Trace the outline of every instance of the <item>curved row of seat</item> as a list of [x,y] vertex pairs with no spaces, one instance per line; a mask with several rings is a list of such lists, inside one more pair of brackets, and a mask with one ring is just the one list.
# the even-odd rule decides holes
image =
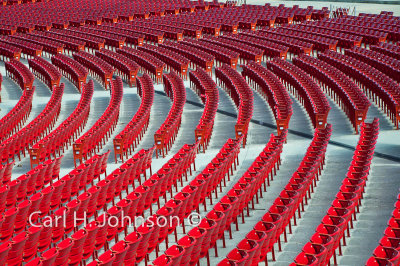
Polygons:
[[190,85],[195,91],[201,99],[204,104],[205,104],[204,111],[195,130],[195,139],[200,142],[199,145],[201,145],[204,152],[209,144],[213,130],[214,122],[217,110],[218,110],[219,97],[219,93],[217,87],[215,83],[205,70],[198,68],[196,71],[189,71]]
[[[307,33],[312,32],[313,35],[331,38],[338,41],[337,46],[343,48],[351,48],[360,46],[363,39],[364,38],[353,33],[339,32],[334,30],[334,29],[318,27],[317,25],[305,24],[297,24],[291,26],[290,25],[290,29],[297,32]],[[285,28],[289,28],[288,26],[282,26]]]
[[186,80],[187,78],[188,67],[190,62],[188,59],[177,53],[168,49],[153,45],[145,44],[137,47],[138,50],[147,52],[147,53],[151,54],[156,57],[165,62],[167,70],[171,71],[173,70],[180,74],[181,77]]
[[173,102],[170,110],[167,117],[163,123],[158,130],[154,133],[154,138],[156,149],[156,156],[157,158],[159,153],[163,157],[166,155],[172,146],[178,133],[181,123],[183,110],[186,100],[186,89],[184,85],[183,81],[175,72],[171,72],[163,75],[164,90],[166,94]]
[[[356,214],[359,210],[369,172],[379,131],[379,119],[375,118],[372,123],[362,123],[360,137],[351,164],[346,176],[342,182],[340,189],[332,203],[331,207],[327,210],[327,214],[322,219],[321,224],[317,226],[315,234],[311,237],[310,241],[303,247],[303,251],[295,258],[295,262],[290,265],[324,265],[328,264],[333,254],[334,257],[334,265],[337,265],[336,250],[339,246],[339,255],[342,255],[341,248],[341,240],[343,237],[343,244],[346,245],[345,238],[346,229],[348,237],[350,236],[350,227],[353,228],[353,219],[356,220]],[[400,260],[399,253],[396,260]]]
[[46,60],[40,57],[32,57],[34,58],[28,59],[29,67],[31,71],[37,78],[43,82],[48,86],[50,90],[53,90],[55,87],[59,86],[61,78],[61,74],[56,67]]
[[112,21],[113,22],[128,20],[135,18],[148,18],[150,15],[155,16],[161,16],[166,13],[175,14],[188,9],[194,10],[195,6],[204,7],[205,3],[193,5],[189,0],[181,1],[174,0],[166,2],[162,1],[150,2],[143,1],[133,2],[117,1],[111,4],[106,2],[102,2],[95,4],[84,1],[67,1],[55,2],[28,3],[24,5],[15,5],[4,8],[6,10],[1,12],[1,18],[7,21],[7,23],[2,23],[2,30],[10,35],[16,31],[30,31],[34,29],[46,31],[52,28],[57,28],[62,29],[71,26],[82,26],[86,24],[99,24]]
[[138,46],[144,45],[143,44],[145,37],[144,33],[139,33],[141,32],[134,31],[134,29],[125,28],[121,23],[104,23],[101,25],[95,25],[91,26],[87,25],[86,27],[89,27],[95,29],[100,32],[109,33],[125,38],[125,42],[128,46],[128,44]]
[[188,59],[190,60],[190,62],[189,67],[194,68],[196,66],[200,67],[204,69],[209,73],[211,74],[212,72],[213,64],[215,57],[212,55],[199,49],[185,44],[180,42],[176,43],[171,41],[167,41],[162,44],[158,44],[162,47],[176,52],[184,56]]
[[345,74],[351,78],[362,88],[366,95],[376,103],[392,121],[397,128],[399,128],[400,118],[400,89],[399,84],[395,82],[385,74],[372,67],[371,66],[356,59],[345,55],[329,51],[318,55],[318,58],[332,65],[337,68],[341,69]]
[[389,76],[389,77],[398,82],[400,82],[400,60],[394,59],[389,56],[382,54],[378,52],[358,47],[351,50],[345,50],[345,55],[347,55],[355,58],[368,64]]
[[89,130],[77,139],[73,144],[74,165],[76,166],[76,159],[82,164],[82,158],[86,160],[88,155],[90,156],[97,149],[99,151],[100,148],[106,141],[110,136],[112,131],[114,130],[117,124],[119,117],[120,105],[122,101],[123,93],[123,83],[121,77],[116,77],[116,79],[111,81],[111,98],[109,104],[106,109],[102,115]]
[[73,32],[74,32],[91,36],[102,39],[104,39],[105,43],[104,44],[110,48],[112,47],[113,49],[120,48],[125,44],[125,37],[111,33],[98,31],[94,28],[88,27],[72,27],[66,30],[68,33]]
[[64,48],[64,44],[60,42],[53,40],[51,40],[34,35],[18,33],[19,34],[14,34],[13,37],[18,39],[21,40],[27,41],[29,42],[40,46],[43,47],[43,52],[45,52],[52,55],[60,53],[63,53]]
[[3,36],[0,40],[1,43],[11,44],[13,46],[20,48],[23,54],[24,54],[28,57],[35,56],[42,56],[43,46],[38,45],[28,41],[10,36]]
[[246,79],[247,83],[251,85],[264,96],[274,114],[276,122],[277,127],[278,135],[284,130],[288,129],[291,116],[293,112],[292,107],[292,101],[286,89],[277,77],[273,73],[263,66],[250,61],[247,65],[242,65],[242,76]]
[[35,89],[34,90],[34,86],[32,90],[24,90],[21,97],[16,105],[6,115],[1,118],[0,123],[0,143],[14,134],[19,131],[22,126],[28,118],[31,111],[32,107],[33,94]]
[[[140,262],[144,259],[147,264],[147,255],[157,248],[160,243],[167,240],[167,235],[174,232],[177,239],[176,227],[181,223],[184,223],[184,220],[193,210],[198,209],[200,204],[206,205],[205,199],[209,196],[211,201],[211,194],[217,187],[226,177],[232,169],[233,165],[236,169],[238,155],[242,141],[242,137],[237,140],[229,139],[211,163],[185,187],[154,214],[147,218],[146,221],[133,232],[125,237],[124,243],[129,247],[128,252],[121,254],[110,254],[108,250],[98,258],[92,265],[102,265],[111,255],[111,259],[115,261],[123,261],[127,265],[133,265]],[[166,222],[165,226],[161,226],[156,222],[159,217],[164,218]],[[192,152],[196,154],[199,142],[195,142],[192,146]],[[110,249],[117,249],[116,245]]]
[[65,120],[56,128],[42,139],[33,145],[29,150],[31,167],[35,164],[39,164],[48,158],[49,160],[53,154],[56,158],[56,152],[59,156],[61,149],[64,153],[64,149],[71,145],[83,129],[88,119],[90,111],[90,105],[94,90],[94,86],[93,81],[90,80],[83,88],[81,97],[76,107],[66,120]]
[[[207,2],[196,3],[195,5],[186,0],[184,1],[170,1],[166,2],[160,1],[148,3],[143,1],[131,3],[131,2],[118,1],[112,4],[102,2],[97,5],[83,1],[73,2],[69,1],[65,1],[54,3],[45,2],[38,4],[30,4],[17,6],[7,9],[7,12],[1,12],[1,17],[8,23],[3,23],[2,28],[3,32],[7,34],[13,34],[17,31],[24,32],[29,32],[35,29],[45,31],[47,31],[53,28],[60,29],[64,29],[70,26],[98,25],[103,23],[131,21],[135,18],[143,19],[163,17],[170,14],[175,15],[181,13],[187,13],[191,15],[184,18],[189,22],[201,27],[212,27],[212,23],[216,24],[221,22],[222,30],[231,32],[238,29],[253,29],[257,26],[265,25],[272,26],[274,22],[279,23],[292,23],[292,21],[301,21],[313,19],[320,19],[329,16],[329,11],[327,8],[320,10],[314,10],[312,6],[305,9],[297,7],[290,8],[282,6],[276,7],[268,5],[256,7],[252,5],[241,7],[240,9],[219,3],[211,4]],[[173,28],[169,27],[164,31],[174,33]],[[198,11],[199,16],[193,15],[194,11]],[[194,20],[200,16],[205,17],[199,20]],[[194,29],[189,28],[193,33]],[[149,22],[144,25],[149,25]]]
[[261,30],[263,31],[258,31],[255,33],[250,33],[251,35],[263,38],[279,44],[284,45],[289,47],[289,52],[296,55],[305,54],[311,54],[314,48],[314,45],[309,41],[305,41],[293,38],[289,36],[278,34],[271,30],[265,31]]
[[238,216],[241,215],[244,220],[244,211],[247,207],[247,213],[249,213],[250,203],[254,207],[254,197],[258,202],[258,192],[261,191],[264,183],[264,192],[266,185],[266,179],[269,187],[270,177],[273,181],[274,172],[276,175],[276,169],[280,163],[280,155],[282,151],[283,144],[286,140],[286,131],[282,131],[282,135],[278,136],[271,135],[271,138],[263,150],[248,169],[219,202],[215,204],[212,210],[200,221],[199,225],[190,230],[186,235],[177,241],[177,245],[173,245],[166,250],[164,254],[157,258],[152,265],[195,265],[202,257],[207,256],[209,264],[209,249],[215,247],[215,255],[218,256],[216,242],[219,238],[223,240],[223,246],[225,246],[225,231],[228,230],[232,239],[231,224],[236,223],[236,229],[238,229]]
[[27,66],[19,61],[18,61],[14,59],[9,60],[11,61],[5,62],[6,75],[9,77],[19,85],[22,90],[29,90],[33,89],[34,90],[33,84],[34,80],[34,76]]
[[399,237],[400,239],[399,228],[400,230],[399,222],[400,210],[399,206],[400,202],[400,195],[398,195],[397,200],[394,205],[394,209],[390,218],[387,223],[387,226],[382,237],[379,242],[379,244],[371,256],[366,263],[367,266],[392,265],[398,264],[400,259],[400,255],[399,250],[400,244]]
[[301,56],[293,59],[293,64],[299,67],[320,82],[320,87],[326,91],[339,105],[344,111],[351,122],[357,134],[360,125],[362,124],[366,117],[370,103],[368,99],[363,92],[351,79],[346,76],[338,69],[325,62],[313,57],[307,56]]
[[266,32],[271,32],[278,35],[290,37],[290,38],[295,39],[301,40],[305,42],[312,43],[313,45],[313,50],[321,51],[330,50],[336,50],[336,47],[338,43],[338,40],[336,40],[330,37],[315,35],[313,33],[309,33],[296,30],[294,30],[292,26],[288,25],[282,25],[281,27],[277,28],[271,28],[265,31]]
[[134,36],[141,39],[137,41],[139,45],[145,41],[150,43],[159,44],[163,42],[164,40],[164,33],[161,31],[154,28],[150,28],[139,26],[134,26],[131,24],[132,20],[128,22],[126,21],[116,24],[107,23],[106,26],[111,27],[113,31],[115,31],[119,33],[128,33]]
[[13,161],[16,154],[20,160],[21,158],[21,151],[25,157],[25,151],[28,147],[47,134],[54,125],[55,124],[61,109],[61,102],[64,90],[64,82],[59,86],[54,88],[51,97],[49,101],[45,107],[39,115],[33,119],[30,123],[13,135],[4,141],[0,145],[0,150],[1,158],[2,162],[8,162],[10,158]]
[[19,131],[29,116],[32,108],[32,103],[34,91],[34,87],[32,90],[24,90],[22,95],[18,102],[6,115],[1,118],[0,123],[0,142],[4,141],[7,138]]
[[131,22],[123,22],[121,23],[115,24],[112,26],[121,29],[126,31],[126,30],[135,35],[143,36],[144,40],[144,41],[149,42],[155,44],[160,44],[164,42],[164,33],[161,31],[153,28],[149,28],[138,26],[134,26],[129,23]]
[[95,55],[108,63],[114,67],[116,71],[129,85],[131,87],[136,85],[136,79],[139,69],[139,65],[134,61],[119,53],[114,52],[106,49],[101,49],[100,51],[96,51]]
[[374,45],[380,42],[385,42],[388,35],[387,33],[380,31],[361,26],[350,25],[339,22],[335,22],[334,19],[324,19],[326,20],[314,21],[310,21],[305,23],[306,25],[309,24],[316,26],[320,28],[333,30],[337,32],[350,33],[362,37],[362,43],[366,44],[370,44]]
[[128,23],[134,28],[138,28],[153,29],[161,31],[164,33],[164,38],[166,39],[170,39],[174,41],[181,41],[183,38],[183,30],[172,27],[166,25],[154,24],[148,21],[142,20],[134,20]]
[[[30,33],[30,36],[39,37],[44,41],[45,39],[49,41],[54,42],[60,43],[64,46],[63,47],[64,52],[79,52],[84,50],[85,48],[86,42],[82,40],[76,39],[55,34],[55,33],[47,31],[34,31]],[[54,54],[57,55],[58,53]]]
[[227,48],[207,42],[201,39],[195,40],[197,39],[185,38],[181,43],[185,44],[204,51],[215,56],[216,63],[220,65],[224,64],[224,63],[229,65],[234,69],[236,69],[238,63],[239,57],[239,53]]
[[80,41],[85,42],[85,48],[89,50],[99,50],[105,47],[105,40],[102,38],[91,35],[84,33],[73,31],[67,30],[51,29],[50,33],[61,36],[65,38],[69,38],[72,40],[76,40]]
[[134,61],[141,67],[142,72],[147,72],[157,83],[161,82],[162,78],[163,70],[165,66],[165,63],[160,60],[149,53],[125,46],[120,49],[117,49],[117,53],[121,54]]
[[[219,35],[221,24],[216,23],[205,20],[198,20],[202,17],[197,16],[197,12],[183,12],[178,16],[171,15],[167,15],[162,18],[153,17],[149,18],[150,21],[160,23],[165,23],[166,25],[173,26],[180,28],[185,28],[184,33],[185,35],[191,37],[195,37],[197,40],[203,34],[211,34],[217,36]],[[187,27],[191,28],[190,32],[185,33]],[[160,22],[161,18],[163,20]]]
[[111,65],[100,58],[86,52],[82,51],[81,52],[73,54],[73,58],[79,63],[86,67],[91,76],[96,78],[99,82],[101,82],[106,90],[111,86],[112,86],[112,77],[115,70],[114,69]]
[[201,26],[191,24],[186,22],[187,21],[182,20],[178,23],[178,16],[174,16],[177,14],[167,14],[166,16],[162,17],[153,17],[149,18],[148,22],[150,25],[154,25],[157,27],[158,25],[167,26],[170,28],[179,30],[183,32],[183,36],[185,36],[197,39],[201,38],[204,28],[200,27]]
[[231,34],[225,35],[225,38],[229,38],[231,40],[235,40],[255,48],[260,49],[264,51],[263,55],[264,59],[270,59],[276,57],[280,58],[285,59],[287,58],[287,54],[289,50],[289,47],[272,41],[270,39],[257,37],[251,32],[243,32],[235,35]]
[[224,88],[231,97],[235,104],[238,109],[237,121],[235,125],[235,130],[236,138],[243,137],[243,148],[246,144],[247,136],[249,124],[253,114],[253,101],[254,103],[253,93],[243,76],[229,66],[225,64],[215,70],[216,79],[218,84]]
[[374,13],[359,13],[359,17],[362,19],[366,19],[370,20],[375,21],[386,24],[387,23],[392,23],[396,25],[400,25],[399,24],[398,18],[393,16],[394,11],[382,11],[378,14],[379,13],[372,14]]
[[258,48],[246,43],[243,43],[237,35],[231,35],[224,35],[220,37],[212,36],[207,36],[203,37],[203,40],[212,44],[222,46],[232,50],[239,53],[239,62],[250,61],[254,61],[258,63],[261,63],[263,56],[265,50]]
[[65,55],[61,54],[57,54],[51,58],[52,64],[57,67],[64,77],[65,77],[74,84],[77,88],[80,93],[86,83],[86,79],[88,74],[88,70],[79,63],[73,59]]
[[371,45],[370,48],[373,51],[380,52],[378,53],[384,54],[398,60],[400,60],[400,47],[394,44],[386,43],[380,43],[377,45]]
[[137,84],[138,95],[141,97],[141,103],[137,111],[132,119],[118,135],[113,139],[115,159],[117,163],[117,156],[119,155],[123,163],[124,159],[124,156],[128,157],[128,153],[131,154],[139,143],[141,139],[145,133],[149,124],[149,121],[154,98],[154,87],[151,79],[149,75],[145,74],[141,77],[138,77],[136,82]]
[[287,242],[286,228],[289,224],[289,233],[292,233],[291,221],[293,217],[294,226],[296,223],[296,211],[298,211],[298,217],[300,218],[300,210],[304,211],[304,204],[307,204],[308,197],[310,198],[325,162],[325,154],[332,130],[330,123],[323,129],[316,128],[313,139],[304,157],[297,170],[292,176],[288,183],[275,200],[269,210],[238,245],[228,253],[227,257],[219,263],[220,266],[225,265],[232,265],[229,263],[234,263],[234,265],[258,265],[258,263],[263,261],[267,262],[267,254],[272,251],[273,261],[275,258],[274,246],[277,241],[281,250],[281,235],[284,234],[284,241]]
[[[80,193],[77,198],[70,201],[63,207],[58,207],[51,216],[29,228],[28,232],[37,227],[36,234],[37,244],[30,249],[26,245],[21,247],[24,255],[17,258],[26,262],[35,257],[37,251],[43,252],[40,256],[33,260],[30,265],[48,265],[64,265],[68,262],[73,265],[79,264],[80,260],[89,258],[95,250],[101,249],[113,236],[112,235],[117,233],[119,228],[110,226],[105,220],[110,216],[114,216],[116,210],[121,211],[122,207],[131,202],[128,200],[118,202],[116,205],[106,210],[107,203],[113,201],[116,196],[121,195],[122,184],[127,185],[146,171],[150,167],[152,154],[154,149],[141,151],[103,180],[90,188],[85,192]],[[84,224],[84,215],[90,218],[94,216],[94,220],[89,223],[85,223],[83,229],[76,231],[80,225]],[[100,160],[106,163],[109,153],[99,156]],[[131,213],[135,213],[135,207],[129,204],[127,211],[132,206]],[[105,212],[99,216],[96,211],[104,209]],[[64,237],[72,231],[76,232],[68,238]],[[55,222],[60,218],[64,219],[63,223]],[[28,233],[26,239],[33,237],[32,234]],[[53,248],[50,248],[52,242],[57,243]],[[87,182],[85,178],[83,182],[85,187]],[[47,223],[48,220],[52,223],[50,227]],[[101,157],[105,157],[105,161],[101,160]],[[78,241],[78,236],[81,241]]]
[[313,124],[314,128],[325,128],[327,121],[328,114],[330,109],[329,103],[322,91],[312,78],[299,68],[291,63],[275,58],[274,60],[267,62],[267,68],[280,78],[282,82],[301,102],[308,113]]
[[1,60],[5,61],[7,60],[14,59],[19,60],[19,59],[21,56],[22,49],[7,43],[1,42],[0,43],[0,52]]
[[331,20],[336,24],[343,24],[351,26],[361,27],[366,28],[374,32],[374,31],[378,33],[383,32],[387,34],[387,41],[395,42],[400,40],[400,36],[399,31],[400,27],[398,23],[398,19],[392,14],[391,16],[385,16],[387,17],[382,16],[379,18],[374,18],[365,16],[361,16],[361,12],[358,16],[349,16],[338,18]]
[[184,21],[204,27],[212,27],[211,23],[218,24],[222,32],[236,33],[238,29],[243,30],[255,30],[257,26],[264,26],[273,27],[275,23],[278,24],[292,24],[293,21],[301,21],[313,19],[320,19],[329,15],[329,10],[315,10],[311,7],[306,9],[302,9],[297,6],[292,8],[284,7],[284,5],[276,6],[271,6],[269,3],[263,6],[259,5],[247,5],[239,7],[226,6],[225,8],[214,8],[207,11],[199,11],[194,14],[189,14],[184,17]]
[[[134,23],[141,26],[149,28],[153,28],[164,32],[165,38],[170,39],[177,41],[181,41],[185,35],[186,36],[196,38],[200,38],[202,34],[202,29],[196,26],[192,25],[181,25],[171,24],[166,21],[166,16],[162,17],[153,17],[148,20],[144,20],[138,21],[137,19]],[[175,14],[171,14],[167,17],[175,17]]]

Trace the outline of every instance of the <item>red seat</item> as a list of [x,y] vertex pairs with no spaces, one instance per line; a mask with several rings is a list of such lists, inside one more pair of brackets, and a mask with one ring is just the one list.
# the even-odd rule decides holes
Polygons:
[[312,244],[324,246],[326,251],[325,258],[322,254],[318,259],[320,263],[327,263],[327,262],[330,258],[331,252],[332,254],[332,249],[334,245],[334,240],[331,236],[327,235],[319,234],[320,233],[315,233],[310,239],[310,241]]
[[98,232],[97,230],[95,245],[95,250],[99,250],[100,249],[106,244],[107,244],[107,239],[108,223],[109,215],[106,213],[105,213],[100,216],[99,216],[97,220],[101,226],[100,226]]
[[10,207],[15,205],[17,197],[17,195],[21,181],[17,179],[10,181],[7,185],[9,188],[9,190],[7,194],[6,203],[6,208],[10,208]]
[[18,177],[18,181],[19,179],[21,183],[18,189],[17,197],[16,200],[17,202],[21,202],[22,200],[26,198],[27,190],[28,190],[27,186],[29,181],[30,181],[31,176],[27,174],[21,175],[23,176]]
[[247,265],[249,256],[245,251],[234,248],[233,250],[228,253],[227,258],[228,260],[232,260],[233,261],[238,265],[243,265],[243,266]]
[[62,201],[62,193],[66,184],[67,183],[63,180],[57,180],[53,185],[54,190],[52,196],[50,203],[50,209],[53,210],[57,209],[60,205]]
[[66,239],[57,244],[57,248],[58,254],[55,263],[57,265],[64,265],[68,264],[69,258],[70,253],[72,248],[74,244],[74,241],[70,238],[66,238]]
[[43,225],[32,225],[28,230],[28,234],[24,249],[23,258],[24,261],[28,261],[32,259],[36,254],[38,249],[40,236],[43,229]]
[[310,243],[308,242],[303,248],[303,252],[306,254],[313,255],[318,261],[319,262],[324,262],[326,258],[327,254],[327,250],[324,246],[324,245]]
[[43,217],[47,215],[50,210],[51,206],[51,200],[53,195],[54,189],[54,187],[53,186],[49,186],[41,190],[41,192],[43,196],[39,209],[40,211],[39,217]]
[[181,262],[182,265],[186,265],[190,262],[191,258],[192,251],[196,243],[196,239],[190,236],[187,235],[178,240],[178,245],[184,248],[184,254],[182,255]]
[[141,235],[135,232],[133,232],[131,233],[125,237],[125,241],[129,246],[129,247],[126,253],[124,260],[125,265],[134,265],[136,260],[136,252],[138,248],[141,243],[142,237]]
[[53,228],[49,226],[45,227],[44,226],[40,234],[38,245],[38,250],[41,252],[45,251],[50,245],[52,241],[52,238]]
[[154,260],[153,263],[154,266],[167,266],[174,265],[172,260],[171,257],[168,256],[164,254],[162,254]]
[[379,258],[386,259],[391,262],[395,265],[398,265],[400,262],[400,253],[396,250],[392,248],[380,246],[379,246],[374,250],[373,255],[377,258]]
[[42,252],[41,261],[41,265],[46,266],[50,266],[55,265],[56,257],[57,259],[58,253],[57,248],[53,247],[54,248],[49,249],[43,253]]
[[295,259],[295,265],[318,265],[318,260],[315,256],[307,254],[303,252],[301,252]]
[[195,264],[201,258],[200,254],[202,250],[203,242],[205,238],[207,231],[206,229],[205,229],[197,227],[194,228],[188,232],[188,235],[195,239],[197,244],[193,247],[192,252],[191,254],[186,254],[185,252],[185,256],[190,256],[191,259],[190,262]]
[[237,249],[245,251],[248,255],[246,261],[252,265],[253,265],[253,260],[257,260],[257,262],[260,255],[260,253],[258,250],[259,246],[256,241],[255,241],[248,239],[244,239],[238,243],[237,248]]
[[225,258],[217,264],[219,265],[217,266],[234,266],[238,265],[234,260],[230,260],[230,259]]
[[12,209],[7,210],[4,214],[4,220],[1,226],[0,233],[1,235],[0,240],[3,241],[10,239],[13,234],[14,230],[14,226],[16,218],[18,211],[18,209],[14,207],[10,208]]
[[7,195],[9,190],[9,187],[6,185],[2,185],[0,188],[0,210],[3,214],[5,208]]
[[32,260],[25,264],[25,265],[32,266],[42,266],[43,264],[40,258],[36,258]]
[[129,249],[129,244],[128,244],[124,241],[120,241],[116,243],[111,249],[115,257],[114,262],[113,260],[113,265],[117,266],[122,265],[120,266],[124,265],[124,263],[125,257]]
[[139,262],[144,259],[147,253],[148,253],[148,249],[151,249],[150,244],[154,244],[149,242],[151,242],[151,238],[155,229],[152,225],[151,228],[148,223],[145,223],[137,228],[137,232],[142,236],[142,238],[136,252],[136,262]]
[[29,217],[29,211],[31,207],[32,203],[28,200],[25,200],[19,204],[18,205],[17,210],[18,208],[18,214],[17,214],[14,226],[14,231],[17,233],[21,232],[25,227],[28,223]]
[[177,265],[181,265],[181,261],[183,257],[185,250],[184,248],[178,245],[174,245],[170,247],[165,251],[165,255],[171,258],[171,264]]
[[21,233],[13,237],[11,241],[11,246],[10,250],[8,254],[7,265],[13,266],[16,265],[21,265],[23,260],[23,253],[25,244],[27,240],[27,234],[24,232]]
[[0,264],[2,265],[6,265],[7,260],[9,252],[11,248],[11,244],[8,240],[0,245]]
[[98,221],[92,221],[85,226],[84,230],[86,231],[87,235],[85,242],[84,241],[83,254],[82,259],[85,260],[89,258],[92,254],[95,248],[96,238],[98,232],[100,228],[99,223]]
[[87,265],[89,266],[94,266],[98,265],[105,266],[112,266],[115,259],[115,256],[111,250],[107,250],[107,251],[103,253],[103,254],[99,256],[97,260],[95,260],[92,262]]
[[68,264],[71,265],[78,265],[81,261],[83,254],[84,243],[86,239],[88,234],[85,230],[81,229],[72,235],[71,238],[73,242],[73,245],[70,251]]
[[394,264],[387,259],[382,258],[370,257],[366,263],[366,266],[393,266]]

